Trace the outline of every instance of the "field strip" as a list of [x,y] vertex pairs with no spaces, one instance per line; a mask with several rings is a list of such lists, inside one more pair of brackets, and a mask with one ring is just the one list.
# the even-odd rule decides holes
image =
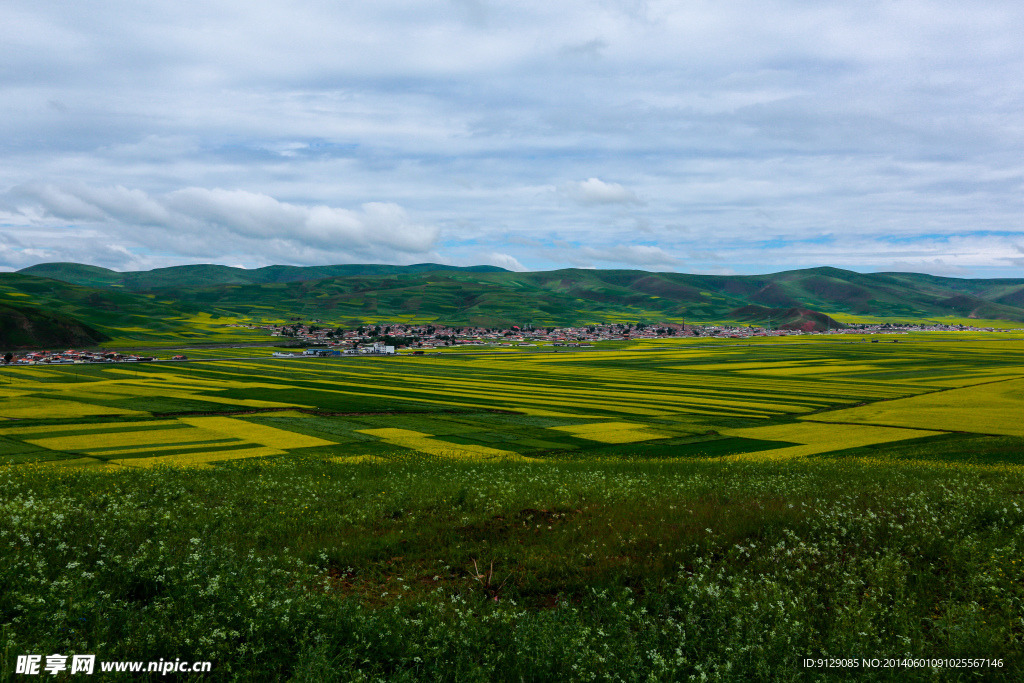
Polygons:
[[[667,396],[664,388],[641,393],[634,384],[627,390],[619,389],[615,391],[585,388],[538,388],[525,383],[520,385],[508,384],[491,385],[495,391],[514,392],[518,393],[529,389],[533,394],[548,397],[559,397],[568,393],[574,398],[578,397],[609,400],[613,398],[618,402],[624,402],[636,405],[653,405],[663,406],[667,404],[686,405],[725,405],[729,407],[752,408],[760,411],[777,412],[804,412],[814,408],[805,408],[777,401],[754,401],[734,398],[730,400],[727,393],[713,390],[702,391],[697,389],[673,390]],[[806,403],[822,403],[807,399]],[[716,393],[714,397],[707,396],[708,393]],[[450,388],[453,383],[449,382],[445,385]],[[697,395],[687,395],[687,391]]]
[[407,448],[432,455],[448,458],[474,458],[516,460],[532,460],[516,452],[469,444],[456,444],[435,439],[432,435],[415,431],[395,428],[382,428],[378,429],[356,430],[360,433],[378,437],[386,443]]
[[[750,400],[755,400],[765,394],[765,388],[762,383],[756,386],[747,385],[744,389],[714,389],[706,387],[706,378],[699,378],[704,381],[701,386],[679,383],[666,382],[657,386],[648,384],[642,386],[648,392],[656,395],[665,392],[671,392],[676,395],[699,397],[709,396],[717,398],[737,397]],[[811,405],[828,405],[834,402],[834,390],[830,393],[822,392],[820,396],[804,393],[780,392],[773,387],[771,393],[773,400],[794,404],[799,403]],[[618,391],[626,387],[636,390],[636,383],[626,384],[618,380],[613,382],[609,381],[600,384],[600,388],[606,391]]]
[[233,399],[196,393],[176,392],[168,392],[162,395],[168,398],[173,398],[226,405],[234,405],[243,407],[260,408],[302,408],[313,409],[315,406],[261,400],[257,399]]
[[127,427],[134,426],[162,426],[179,425],[178,420],[160,420],[129,422],[114,422],[86,424],[41,425],[0,429],[0,435],[12,435],[66,431],[93,430],[123,430]]
[[[926,436],[935,433],[944,433],[948,434],[959,433],[964,433],[964,430],[945,429],[938,427],[922,427],[905,425],[889,424],[885,424],[873,422],[835,421],[823,419],[814,419],[802,417],[798,417],[802,422],[816,424],[835,426],[837,425],[860,426],[869,426],[926,432]],[[987,436],[993,436],[990,434],[981,434]]]
[[262,446],[249,449],[243,449],[228,451],[211,451],[172,456],[145,458],[128,458],[108,461],[109,463],[123,466],[145,468],[160,465],[166,465],[186,467],[210,467],[208,463],[213,462],[255,457],[262,457],[287,454],[286,452],[275,448]]
[[[883,397],[905,394],[911,386],[889,382],[870,382],[852,381],[847,377],[834,378],[828,381],[809,379],[789,381],[777,378],[759,380],[753,377],[730,375],[701,375],[697,372],[681,376],[660,376],[661,383],[667,380],[686,386],[702,387],[713,381],[717,390],[728,391],[732,390],[749,391],[763,390],[765,386],[770,384],[773,391],[778,391],[790,395],[809,397],[834,395],[834,390],[837,383],[864,396]],[[653,382],[654,378],[646,377],[639,373],[634,381],[641,382],[648,381]],[[922,387],[919,391],[928,391],[931,387]]]
[[1006,374],[1004,369],[993,369],[1001,371],[998,374],[994,371],[988,374],[977,374],[965,373],[954,378],[950,378],[939,380],[932,380],[930,384],[934,387],[955,388],[966,388],[983,384],[1024,378],[1024,372],[1019,372],[1011,374]]
[[650,428],[646,425],[617,422],[549,427],[548,429],[567,432],[575,437],[605,443],[631,443],[649,440],[669,438],[679,435],[660,432]]
[[726,457],[731,460],[775,461],[809,456],[832,451],[938,435],[943,432],[928,431],[870,425],[844,425],[803,422],[793,424],[737,429],[723,429],[719,432],[724,435],[771,441],[784,441],[801,445]]
[[37,394],[40,393],[38,390],[34,391],[30,389],[25,390],[5,388],[0,388],[0,398],[6,399],[10,399]]
[[[831,405],[821,400],[806,398],[799,402],[805,405],[797,405],[766,401],[759,402],[728,400],[728,392],[719,392],[719,397],[673,395],[668,397],[651,392],[639,393],[634,385],[631,392],[618,392],[614,397],[616,407],[622,410],[627,403],[641,409],[630,412],[637,414],[649,414],[640,410],[651,410],[663,414],[668,406],[690,410],[694,407],[720,407],[734,414],[752,413],[758,415],[775,412],[789,413],[808,412],[823,405]],[[542,388],[528,383],[487,383],[488,391],[475,391],[459,385],[480,386],[479,382],[469,383],[460,379],[444,378],[415,378],[421,386],[410,386],[409,380],[395,377],[384,383],[399,383],[403,392],[435,395],[441,389],[450,391],[454,386],[461,389],[460,396],[482,399],[491,404],[495,399],[495,392],[504,390],[502,397],[533,404],[565,406],[565,399],[554,402],[541,400],[541,398],[562,397],[569,390],[558,388]],[[585,389],[571,390],[575,404],[580,406],[605,407],[609,400],[608,391],[597,391]],[[359,382],[346,381],[346,387],[379,390],[380,385],[367,383],[365,377],[361,377]],[[323,382],[322,373],[314,373],[319,382]],[[410,396],[395,397],[410,400],[419,400]],[[586,402],[581,398],[590,398],[600,403]],[[437,389],[422,387],[422,384],[431,384]],[[531,392],[529,396],[521,395],[523,391]],[[511,396],[510,390],[520,395]],[[341,393],[356,394],[350,390]],[[748,385],[747,393],[753,393]],[[512,405],[506,400],[505,405]]]
[[227,445],[244,444],[249,443],[241,439],[233,438],[223,438],[208,440],[172,443],[162,442],[135,447],[108,447],[87,449],[83,452],[93,456],[102,457],[110,455],[147,452],[165,450],[175,450],[184,448],[205,446],[207,449]]
[[17,368],[18,371],[16,375],[10,372],[6,373],[9,377],[14,377],[20,379],[53,378],[61,378],[65,377],[64,373],[37,369],[33,367],[23,369],[20,367]]
[[[725,377],[717,375],[712,378],[695,374],[683,376],[650,375],[649,373],[621,373],[623,379],[616,381],[614,377],[620,373],[608,372],[593,377],[579,376],[552,377],[552,381],[564,381],[568,390],[570,385],[584,391],[590,389],[587,383],[580,387],[583,382],[592,383],[596,391],[611,386],[631,392],[642,391],[656,393],[685,391],[720,394],[724,397],[733,396],[739,392],[755,396],[764,392],[766,385],[770,384],[774,395],[779,395],[783,400],[792,396],[798,400],[807,401],[826,400],[835,395],[835,382],[823,383],[809,381],[782,383],[775,381],[767,382],[749,378]],[[860,395],[884,397],[907,394],[906,390],[893,390],[890,384],[884,391],[857,391]],[[437,378],[433,384],[447,384],[453,381],[449,378]],[[533,386],[524,382],[510,386]],[[489,385],[498,383],[489,380]],[[920,389],[926,392],[931,387]]]
[[752,369],[743,369],[734,371],[744,374],[778,376],[825,375],[840,374],[856,372],[869,372],[873,373],[899,371],[898,368],[866,365],[842,366],[822,365],[820,366],[808,366],[784,368],[780,367],[774,368]]
[[1024,379],[1018,378],[965,387],[836,411],[814,417],[815,422],[873,424],[907,428],[1016,436],[1024,436]]
[[[547,405],[565,408],[575,406],[587,409],[607,409],[612,405],[615,411],[641,415],[664,415],[692,408],[720,408],[736,415],[752,414],[758,416],[776,412],[810,412],[811,408],[796,408],[792,406],[783,406],[786,410],[768,408],[763,404],[715,399],[644,396],[644,401],[623,401],[621,396],[582,391],[558,391],[539,392],[530,387],[515,387],[521,391],[528,389],[533,393],[526,395],[497,389],[488,391],[468,390],[457,385],[462,383],[448,382],[437,389],[421,389],[403,386],[400,391],[435,395],[442,389],[449,391],[456,388],[460,397],[480,400],[484,405],[429,400],[411,396],[391,394],[393,398],[406,400],[477,407],[508,407],[512,409],[522,404]],[[344,390],[318,389],[316,391],[328,391],[334,393],[381,396],[380,390],[375,394],[366,394]],[[346,384],[363,388],[375,388],[375,385],[362,385]]]
[[[383,393],[378,389],[377,393],[367,393],[354,391],[315,388],[319,392],[343,394],[378,398],[382,397],[447,406],[455,406],[479,409],[495,408],[515,410],[522,405],[545,405],[566,408],[577,406],[587,409],[608,409],[609,401],[597,401],[542,400],[534,398],[510,397],[504,396],[502,401],[497,400],[494,394],[486,392],[461,392],[457,395],[480,399],[477,403],[422,398],[417,396],[396,395]],[[640,415],[660,416],[673,414],[664,410],[637,407],[614,404],[614,411]],[[402,387],[402,391],[413,391],[438,396],[438,390],[419,390]]]
[[527,415],[542,417],[570,418],[577,419],[613,419],[609,416],[593,415],[574,413],[568,413],[548,410],[544,409],[524,408],[517,408],[517,412]]
[[[400,385],[402,390],[433,395],[440,389],[450,389],[454,386],[463,385],[478,387],[482,382],[480,378],[467,379],[464,375],[454,377],[450,376],[431,377],[419,376],[412,377],[398,373],[376,374],[370,376],[366,373],[355,373],[330,369],[318,370],[303,369],[293,374],[311,376],[312,382],[323,383],[325,374],[342,376],[345,380],[345,386],[360,389],[379,390],[382,384]],[[518,392],[527,391],[559,395],[565,391],[558,389],[551,390],[539,387],[528,381],[513,383],[496,382],[489,379],[486,382],[489,392],[475,392],[483,396],[492,397],[495,390],[510,389]]]
[[222,434],[269,447],[292,449],[319,446],[336,445],[336,442],[329,441],[319,438],[227,417],[182,417],[180,421],[213,433]]
[[263,383],[248,384],[239,382],[237,387],[216,386],[212,387],[207,385],[195,387],[191,390],[181,389],[178,383],[160,385],[139,382],[105,386],[96,388],[90,385],[86,390],[70,388],[65,392],[78,397],[102,400],[120,399],[126,397],[149,397],[170,398],[249,407],[290,407],[311,408],[311,406],[254,399],[234,399],[198,393],[206,391],[225,390],[231,388],[279,388],[279,385],[267,385]]
[[[345,378],[345,386],[375,390],[382,384],[399,384],[404,391],[433,394],[438,389],[450,390],[453,385],[468,385],[476,387],[485,384],[492,390],[530,391],[535,395],[558,396],[571,389],[567,388],[538,387],[528,382],[500,381],[476,377],[468,381],[464,375],[453,377],[449,375],[431,376],[420,375],[413,377],[391,372],[355,371],[351,368],[322,368],[296,369],[292,375],[310,376],[321,382],[326,374]],[[763,392],[763,382],[748,380],[728,382],[737,386],[738,391],[727,388],[718,376],[715,380],[722,388],[710,389],[706,387],[706,378],[696,377],[685,378],[690,382],[705,382],[704,386],[688,386],[684,389],[682,379],[649,372],[638,373],[657,380],[655,386],[637,386],[637,373],[623,372],[623,377],[630,377],[628,391],[619,391],[618,400],[661,404],[666,390],[673,391],[673,397],[687,405],[694,405],[693,399],[686,401],[681,394],[685,392],[700,393],[702,399],[706,393],[716,393],[724,400],[741,392],[752,398]],[[818,383],[788,383],[787,392],[792,396],[779,396],[780,387],[773,381],[773,401],[769,404],[755,404],[761,409],[779,412],[802,412],[791,404],[783,404],[786,408],[779,408],[779,397],[784,402],[788,399],[797,404],[830,405],[829,399],[835,395],[834,382],[825,387]],[[588,378],[577,375],[563,377],[563,381],[574,384],[573,394],[605,398],[608,373]],[[925,391],[930,388],[893,390],[891,386],[887,391],[858,391],[854,399],[894,396]],[[580,386],[581,380],[595,383],[596,387]],[[487,393],[486,397],[493,400],[493,393]],[[251,364],[253,370],[264,369]]]
[[142,411],[94,405],[67,400],[30,397],[20,399],[13,405],[0,407],[0,417],[27,419],[72,418],[99,416],[149,416],[148,412]]
[[155,432],[153,430],[113,432],[72,436],[57,436],[25,440],[29,443],[52,450],[63,451],[88,451],[93,448],[132,447],[143,447],[154,443],[156,438],[155,434],[160,434],[158,443],[169,444],[219,439],[221,434],[198,429],[172,429]]
[[[125,384],[135,384],[145,386],[178,384],[183,388],[189,388],[197,386],[206,386],[225,389],[246,387],[255,385],[259,388],[276,388],[281,385],[270,383],[261,383],[254,381],[238,379],[238,374],[221,370],[203,368],[197,372],[227,374],[237,379],[220,380],[207,378],[201,375],[193,375],[190,371],[177,367],[169,367],[159,366],[156,373],[148,371],[139,376],[135,371],[122,368],[103,368],[104,373],[130,375],[130,380],[119,379],[99,380],[103,383],[114,382]],[[231,367],[237,367],[233,363]]]

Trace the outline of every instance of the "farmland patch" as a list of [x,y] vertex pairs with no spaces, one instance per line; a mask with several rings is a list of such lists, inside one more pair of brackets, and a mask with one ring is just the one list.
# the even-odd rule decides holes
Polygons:
[[1024,436],[1024,379],[1014,379],[939,392],[823,414],[815,419],[831,422],[848,422],[865,424],[892,425],[922,429],[931,429],[1017,436]]
[[801,445],[761,452],[748,456],[738,454],[737,458],[751,458],[761,460],[777,460],[802,457],[854,447],[886,443],[935,435],[939,433],[913,429],[903,429],[865,425],[828,424],[805,422],[743,429],[722,429],[723,434],[745,438],[794,442]]

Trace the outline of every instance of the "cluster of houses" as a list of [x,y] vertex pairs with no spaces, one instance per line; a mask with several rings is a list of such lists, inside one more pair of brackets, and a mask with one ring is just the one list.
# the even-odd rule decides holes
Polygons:
[[301,354],[286,352],[274,352],[271,357],[291,359],[301,357],[325,357],[347,355],[394,355],[396,352],[395,346],[378,342],[369,345],[352,348],[339,349],[337,348],[305,348]]
[[275,336],[288,338],[296,343],[326,347],[342,354],[390,353],[381,348],[424,350],[454,346],[528,346],[541,344],[556,346],[587,346],[596,342],[691,337],[734,338],[831,334],[880,334],[918,331],[994,331],[990,328],[937,324],[885,324],[855,325],[839,329],[816,331],[773,329],[767,326],[703,325],[658,322],[650,324],[612,324],[565,327],[535,327],[531,325],[494,328],[391,323],[367,325],[352,329],[318,327],[315,323],[262,326]]
[[653,325],[604,325],[573,327],[552,327],[538,328],[528,325],[523,327],[491,328],[471,326],[415,325],[394,323],[362,326],[355,329],[323,328],[312,323],[306,324],[272,325],[261,326],[275,336],[288,338],[294,342],[340,348],[353,353],[380,353],[373,344],[382,344],[400,349],[425,350],[456,345],[497,345],[506,346],[548,343],[569,345],[597,341],[654,338],[692,334],[692,327],[673,323],[660,323]]
[[[569,327],[535,327],[531,325],[496,328],[399,324],[364,325],[354,329],[319,327],[314,322],[264,326],[271,334],[307,347],[301,353],[275,352],[273,357],[293,359],[297,356],[392,355],[402,348],[417,353],[441,347],[462,346],[519,347],[527,346],[588,347],[599,341],[646,340],[686,337],[741,338],[765,336],[872,334],[904,334],[908,332],[933,332],[966,331],[979,332],[1010,331],[991,328],[936,323],[920,324],[857,324],[840,329],[812,332],[752,326],[714,325],[696,325],[673,323],[592,325]],[[5,364],[24,365],[155,361],[156,358],[112,351],[71,351],[32,351],[16,356],[8,354],[2,359]],[[170,360],[188,360],[182,354]]]
[[[143,362],[156,360],[156,358],[131,354],[123,354],[113,351],[80,351],[71,349],[64,351],[34,351],[4,359],[4,363],[17,365],[56,364],[95,363],[120,362]],[[179,360],[184,359],[183,355],[174,359]]]

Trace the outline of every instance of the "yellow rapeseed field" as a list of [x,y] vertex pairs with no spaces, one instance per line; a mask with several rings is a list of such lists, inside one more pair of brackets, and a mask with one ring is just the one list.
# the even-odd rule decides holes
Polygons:
[[[207,466],[208,462],[285,454],[290,450],[310,447],[336,445],[332,441],[227,417],[184,417],[179,419],[129,423],[73,424],[50,427],[23,427],[4,430],[8,434],[34,435],[39,433],[39,438],[26,438],[25,442],[55,451],[80,452],[103,457],[144,453],[152,457],[114,458],[109,463],[139,467],[161,464],[184,466]],[[89,459],[54,460],[46,464],[61,466],[86,464]],[[198,448],[195,452],[160,456],[158,452],[182,449],[190,446]],[[56,431],[91,431],[86,434],[54,436],[43,430]],[[142,429],[153,426],[180,427],[164,429]],[[250,444],[252,448],[236,448],[241,444]]]
[[972,386],[826,413],[813,418],[818,421],[887,425],[1014,436],[1024,436],[1024,378]]
[[244,441],[277,448],[292,449],[319,446],[335,445],[335,442],[325,440],[319,438],[227,417],[215,417],[189,417],[179,418],[179,422],[191,425],[212,434],[231,436]]
[[28,419],[37,419],[41,417],[52,418],[72,418],[102,415],[140,416],[150,414],[143,411],[115,408],[82,403],[76,401],[45,398],[37,396],[22,396],[10,402],[5,401],[0,404],[0,417],[5,418]]
[[144,446],[215,440],[223,437],[219,433],[200,429],[189,429],[172,429],[108,432],[69,436],[58,436],[28,439],[28,443],[52,450],[59,451],[88,452],[95,449],[106,449],[120,446],[139,448]]
[[[223,381],[198,378],[195,382],[185,383],[159,378],[153,379],[146,378],[137,380],[109,380],[94,382],[85,385],[73,384],[62,385],[60,391],[70,397],[105,400],[114,400],[132,397],[150,397],[171,398],[256,408],[273,407],[288,407],[311,408],[311,406],[254,399],[237,399],[208,394],[208,392],[239,388],[257,389],[262,388],[285,389],[295,388],[283,385],[271,385],[259,382]],[[114,368],[103,370],[109,373],[132,375],[131,371]]]
[[576,437],[610,444],[637,442],[656,439],[668,438],[673,435],[656,431],[644,425],[620,422],[609,422],[579,425],[549,427],[550,429],[568,432]]
[[361,433],[377,437],[386,443],[407,448],[435,456],[450,458],[505,459],[528,460],[517,452],[503,450],[471,444],[456,444],[433,438],[433,435],[415,431],[395,428],[380,428],[376,429],[356,430]]

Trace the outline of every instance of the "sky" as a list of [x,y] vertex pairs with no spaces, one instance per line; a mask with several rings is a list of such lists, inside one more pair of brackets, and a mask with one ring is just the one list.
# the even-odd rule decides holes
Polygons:
[[273,264],[395,263],[493,264],[513,270],[613,268],[724,274],[764,273],[827,265],[859,271],[915,271],[955,277],[1024,277],[1024,4],[1017,0],[956,1],[704,0],[681,1],[313,0],[148,0],[5,0],[0,6],[0,270],[16,270],[40,262],[71,261],[126,271],[204,262],[253,268]]

